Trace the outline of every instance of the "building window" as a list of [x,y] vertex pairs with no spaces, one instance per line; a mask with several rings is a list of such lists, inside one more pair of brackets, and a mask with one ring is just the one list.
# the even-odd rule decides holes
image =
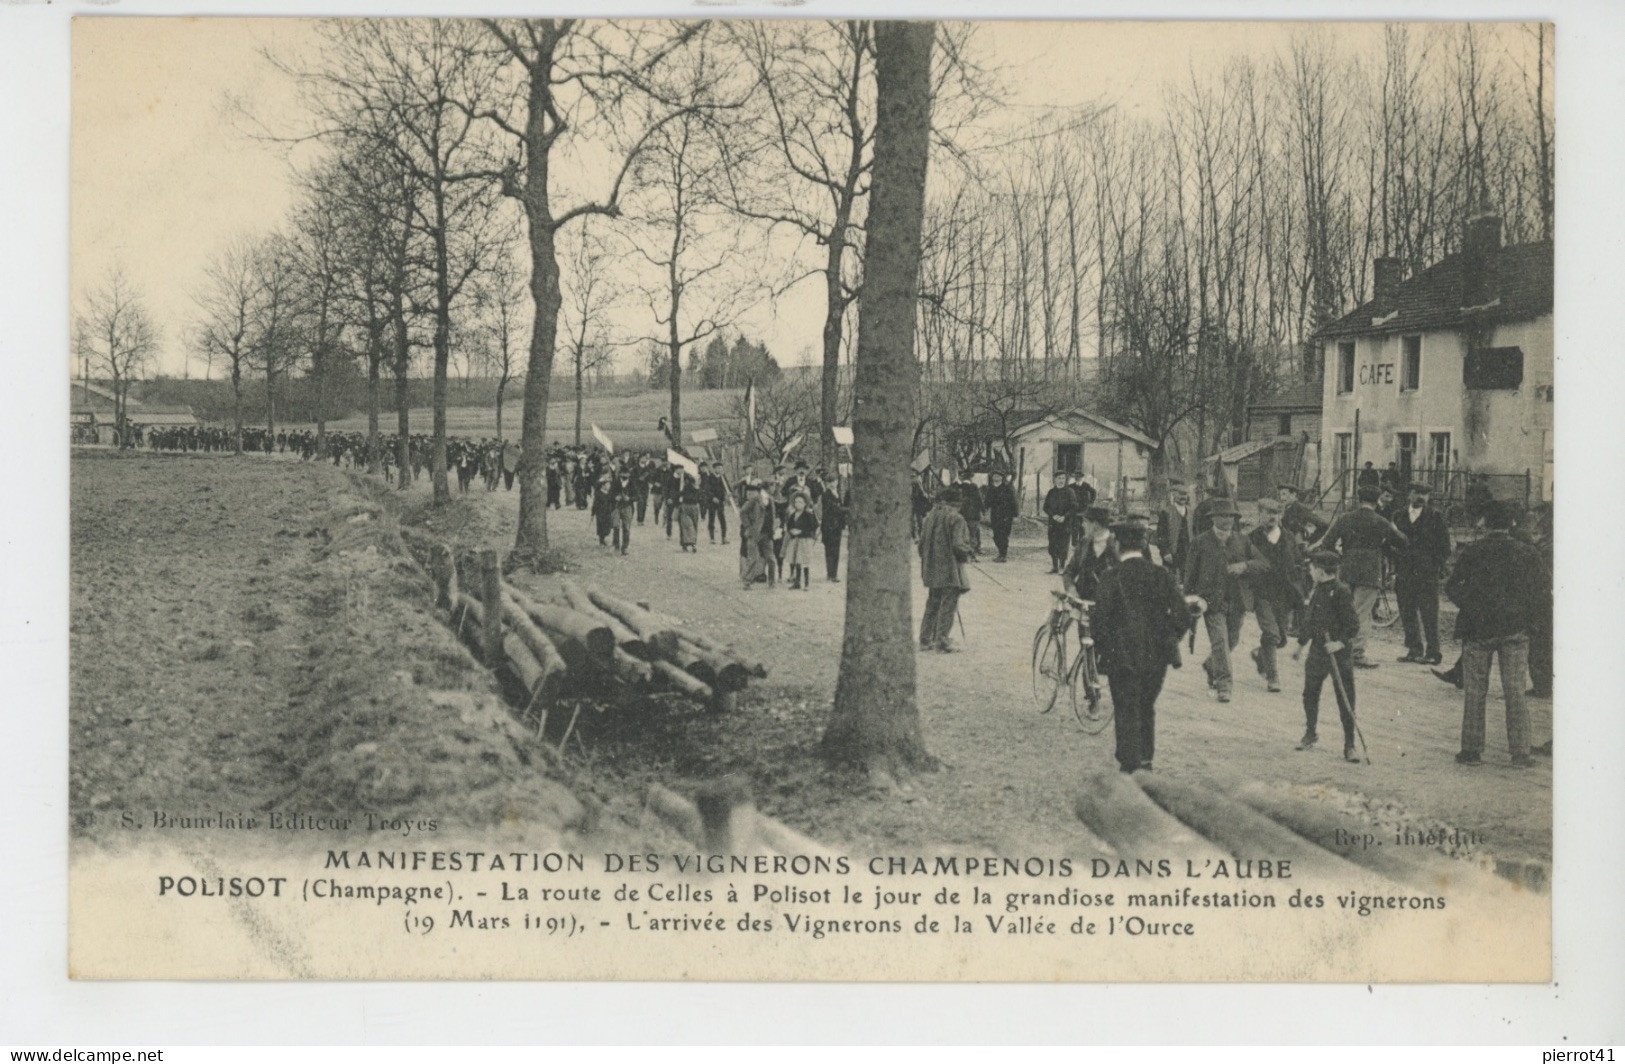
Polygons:
[[1292,430],[1292,416],[1288,413],[1283,413],[1278,416],[1278,428],[1277,435],[1286,436],[1291,434]]
[[1335,474],[1340,477],[1345,474],[1353,467],[1353,433],[1337,433],[1335,439]]
[[1417,463],[1418,437],[1417,433],[1402,432],[1397,434],[1397,467],[1403,478],[1408,482]]
[[1419,389],[1422,351],[1422,337],[1418,335],[1402,337],[1402,360],[1400,382],[1400,391],[1414,391]]
[[1072,444],[1056,443],[1055,448],[1055,473],[1077,474],[1082,472],[1082,444]]
[[1430,436],[1430,448],[1429,452],[1430,466],[1434,471],[1448,471],[1451,464],[1451,434],[1447,432],[1432,432]]
[[1355,344],[1351,341],[1338,343],[1337,394],[1346,394],[1352,392],[1354,388],[1355,368]]
[[1464,361],[1464,386],[1471,390],[1513,390],[1520,387],[1523,379],[1523,354],[1520,347],[1497,347],[1470,351]]

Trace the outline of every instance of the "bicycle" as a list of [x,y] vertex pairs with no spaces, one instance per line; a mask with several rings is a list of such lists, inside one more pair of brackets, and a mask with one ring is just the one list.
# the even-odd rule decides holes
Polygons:
[[[1035,632],[1032,654],[1032,678],[1034,699],[1042,715],[1052,711],[1065,688],[1076,719],[1087,734],[1099,734],[1113,718],[1109,698],[1101,678],[1088,616],[1091,603],[1061,591],[1051,590],[1056,602],[1050,614]],[[1076,651],[1069,654],[1067,636],[1076,631]]]
[[1372,606],[1371,619],[1374,626],[1380,628],[1390,628],[1398,619],[1397,597],[1394,593],[1394,571],[1391,563],[1385,556],[1380,563],[1380,569],[1378,594]]

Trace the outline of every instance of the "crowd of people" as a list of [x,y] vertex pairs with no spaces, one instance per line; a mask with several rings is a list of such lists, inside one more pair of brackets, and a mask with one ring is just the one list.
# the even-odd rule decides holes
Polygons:
[[[1460,762],[1481,764],[1490,661],[1499,658],[1512,764],[1523,765],[1551,746],[1531,747],[1526,696],[1551,692],[1551,532],[1549,520],[1523,521],[1518,507],[1492,500],[1475,502],[1484,535],[1457,552],[1427,483],[1398,484],[1395,469],[1380,473],[1368,466],[1356,476],[1355,506],[1328,523],[1288,483],[1257,503],[1257,522],[1243,532],[1234,501],[1217,493],[1193,503],[1189,486],[1175,479],[1156,514],[1114,514],[1083,476],[1060,474],[1041,502],[1049,566],[1067,591],[1091,606],[1091,631],[1117,714],[1118,761],[1126,772],[1150,767],[1154,748],[1154,704],[1167,668],[1180,664],[1179,644],[1194,625],[1206,631],[1207,653],[1201,664],[1213,698],[1228,704],[1237,685],[1233,659],[1249,612],[1255,620],[1258,642],[1248,653],[1267,693],[1282,691],[1280,652],[1296,639],[1295,661],[1308,648],[1301,693],[1306,725],[1298,750],[1316,747],[1319,704],[1328,678],[1333,681],[1347,760],[1355,760],[1356,672],[1378,667],[1370,653],[1373,610],[1389,570],[1403,628],[1406,664],[1441,666],[1440,594],[1455,603],[1462,654],[1451,669],[1432,672],[1465,691]],[[837,582],[849,509],[835,478],[803,461],[727,483],[722,465],[675,452],[619,451],[554,443],[544,455],[548,507],[587,510],[599,544],[625,556],[636,528],[652,523],[685,552],[698,552],[702,526],[710,544],[729,545],[730,522],[737,537],[740,586],[808,590],[822,561],[825,581]],[[981,558],[983,520],[991,531],[995,562],[1007,562],[1019,503],[1013,486],[1001,471],[946,477],[927,465],[913,478],[912,526],[928,596],[920,630],[920,649],[951,653],[959,596],[970,588],[964,568]],[[244,429],[243,448],[359,467],[377,466],[392,483],[403,451],[396,436],[355,433]],[[512,489],[522,453],[517,440],[451,437],[446,452],[460,491]],[[131,427],[132,440],[160,450],[219,451],[236,447],[232,432],[218,427]],[[414,434],[403,450],[417,477],[429,463],[432,438]]]
[[[1282,691],[1278,652],[1294,639],[1309,650],[1301,692],[1306,725],[1298,750],[1316,747],[1319,704],[1327,678],[1332,679],[1343,730],[1343,757],[1356,761],[1356,671],[1378,668],[1370,653],[1374,609],[1389,567],[1406,645],[1399,663],[1438,666],[1443,661],[1439,625],[1440,592],[1458,607],[1456,634],[1464,646],[1453,670],[1434,674],[1465,689],[1460,762],[1472,766],[1482,762],[1485,705],[1491,657],[1499,657],[1512,765],[1530,766],[1533,753],[1550,753],[1550,743],[1531,747],[1526,696],[1551,696],[1551,538],[1549,521],[1523,519],[1521,506],[1492,500],[1481,507],[1481,535],[1456,552],[1444,517],[1431,504],[1432,487],[1422,481],[1408,485],[1403,503],[1392,503],[1393,486],[1375,482],[1358,486],[1355,507],[1328,523],[1302,502],[1295,485],[1280,485],[1274,498],[1260,499],[1256,524],[1244,532],[1238,528],[1241,514],[1231,499],[1215,494],[1192,506],[1187,486],[1176,481],[1155,521],[1145,514],[1118,518],[1095,502],[1092,488],[1063,479],[1044,499],[1051,566],[1069,592],[1091,604],[1092,634],[1118,717],[1120,766],[1127,772],[1150,767],[1155,700],[1166,667],[1179,664],[1178,643],[1193,623],[1204,627],[1209,650],[1201,665],[1215,699],[1230,703],[1236,682],[1232,661],[1248,613],[1255,617],[1259,641],[1249,655],[1267,692]],[[1168,589],[1175,588],[1186,610],[1173,610]],[[1166,579],[1146,577],[1144,566],[1160,566]],[[1140,564],[1117,571],[1131,557]]]

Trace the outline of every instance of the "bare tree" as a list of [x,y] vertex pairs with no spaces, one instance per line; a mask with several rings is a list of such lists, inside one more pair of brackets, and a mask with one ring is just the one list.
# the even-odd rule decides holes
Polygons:
[[[651,266],[657,278],[643,288],[660,334],[649,338],[663,344],[670,400],[668,419],[673,438],[682,440],[682,352],[729,327],[750,303],[756,287],[741,268],[743,241],[737,217],[720,206],[715,178],[722,169],[720,145],[711,115],[691,110],[659,128],[637,166],[642,190],[633,209],[646,236],[634,236],[631,247]],[[697,99],[707,79],[702,50],[697,52],[693,94]]]
[[581,446],[585,383],[588,375],[610,361],[610,349],[605,339],[606,319],[622,295],[613,280],[612,256],[599,235],[584,222],[568,240],[562,283],[563,304],[561,308],[573,381],[574,409],[573,442]]
[[120,267],[114,267],[98,286],[84,296],[82,308],[74,322],[75,346],[80,358],[107,378],[114,396],[115,414],[115,431],[122,447],[128,445],[126,430],[128,401],[132,384],[150,370],[159,342],[159,333],[143,299]]
[[841,662],[833,708],[821,747],[830,760],[892,773],[932,766],[922,735],[915,688],[916,665],[913,634],[909,470],[918,369],[914,341],[926,175],[930,146],[932,101],[931,60],[934,25],[926,23],[883,22],[875,26],[877,95],[873,200],[869,217],[867,285],[859,315],[854,414],[853,533]]
[[476,344],[482,371],[497,378],[495,405],[495,422],[497,438],[504,439],[503,415],[506,391],[520,367],[519,357],[524,345],[523,339],[528,309],[525,305],[528,297],[521,269],[514,257],[517,247],[503,246],[493,255],[489,268],[476,282],[474,302],[483,319]]
[[547,547],[547,515],[544,454],[548,403],[562,300],[557,252],[558,234],[566,225],[589,214],[617,215],[626,175],[652,135],[685,109],[677,103],[651,112],[648,127],[636,133],[620,154],[620,165],[606,195],[600,199],[583,198],[563,209],[555,202],[555,152],[574,135],[624,131],[621,122],[634,114],[624,103],[632,95],[662,98],[650,80],[670,56],[703,30],[702,22],[679,27],[584,22],[572,19],[525,20],[486,20],[483,24],[513,70],[512,109],[494,107],[474,113],[506,134],[510,158],[499,174],[503,192],[519,201],[525,213],[531,259],[530,285],[534,311],[526,376],[522,441],[520,513],[514,553],[523,563],[536,564]]
[[239,236],[230,241],[214,255],[204,269],[204,286],[192,296],[201,314],[194,333],[195,343],[210,367],[222,363],[231,383],[233,402],[234,450],[241,454],[244,424],[242,392],[244,373],[249,367],[253,341],[252,331],[258,297],[255,246],[250,238]]
[[277,383],[297,362],[301,338],[301,305],[299,299],[298,276],[293,245],[285,234],[274,232],[255,243],[251,256],[252,282],[254,287],[248,346],[252,365],[265,381],[265,415],[267,434],[275,433]]

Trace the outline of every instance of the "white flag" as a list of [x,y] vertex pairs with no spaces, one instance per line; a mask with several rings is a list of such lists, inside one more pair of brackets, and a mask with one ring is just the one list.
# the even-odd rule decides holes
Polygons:
[[781,461],[786,460],[790,453],[798,447],[802,441],[802,434],[799,433],[785,444],[781,452]]
[[698,465],[688,457],[673,449],[668,449],[667,456],[668,462],[681,468],[690,475],[698,479],[699,475]]
[[594,436],[597,440],[606,450],[610,454],[614,454],[614,446],[612,440],[594,422],[591,426],[591,430]]

